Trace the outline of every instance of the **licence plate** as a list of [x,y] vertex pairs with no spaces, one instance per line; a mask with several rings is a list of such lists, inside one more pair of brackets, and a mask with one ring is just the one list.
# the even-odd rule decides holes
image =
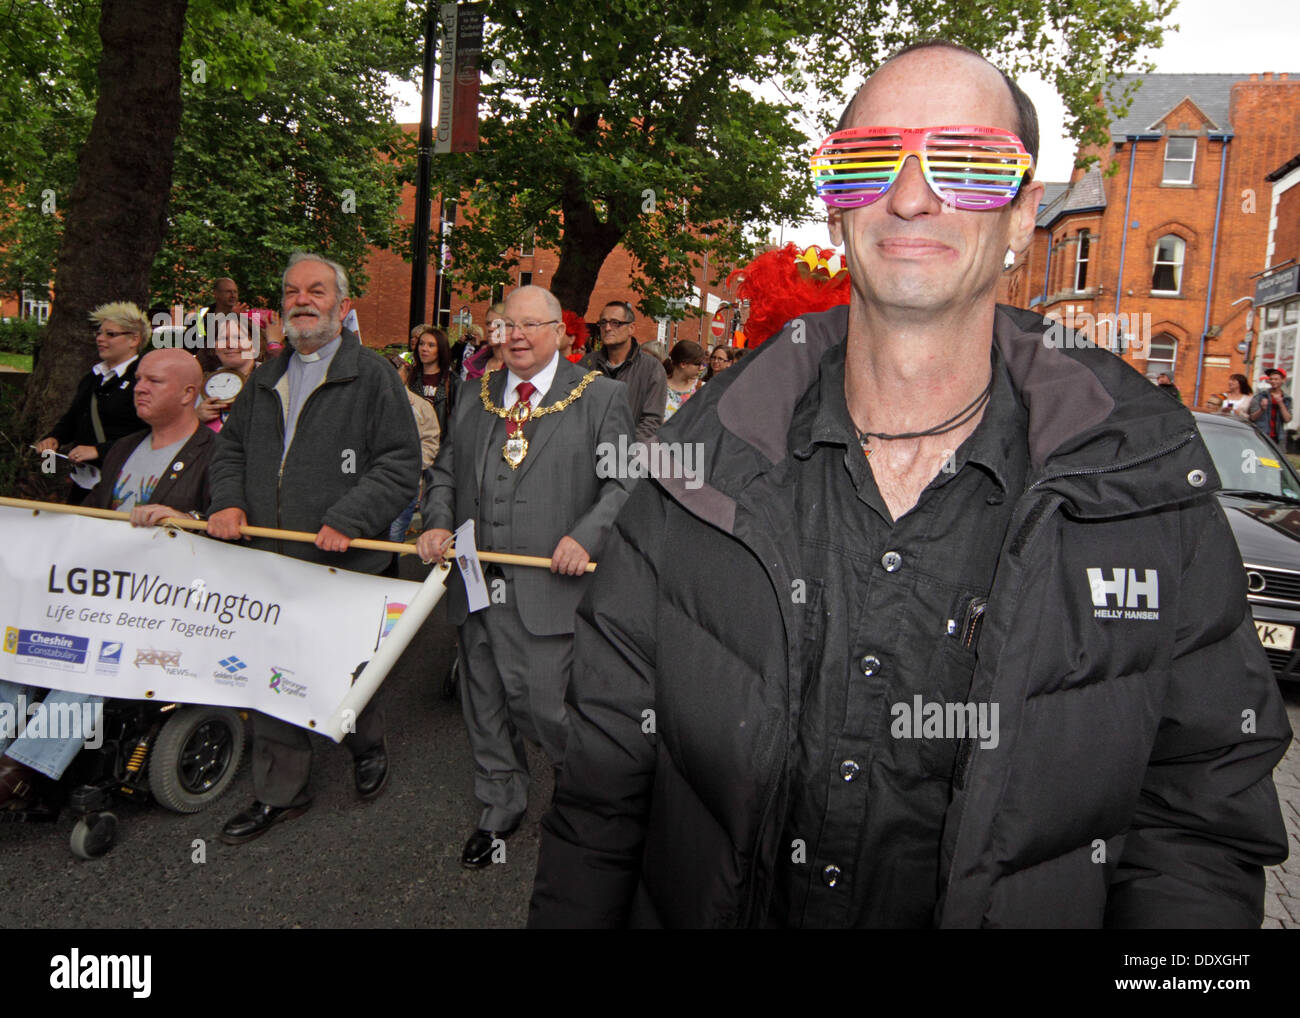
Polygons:
[[1255,621],[1256,630],[1262,644],[1265,648],[1286,651],[1292,650],[1295,636],[1295,627],[1292,626]]

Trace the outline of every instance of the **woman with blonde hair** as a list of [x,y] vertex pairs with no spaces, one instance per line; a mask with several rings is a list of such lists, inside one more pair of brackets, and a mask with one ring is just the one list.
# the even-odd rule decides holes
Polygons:
[[[41,453],[63,447],[69,460],[75,464],[101,463],[112,442],[146,427],[136,414],[133,395],[137,368],[142,346],[152,335],[152,327],[146,314],[135,303],[118,301],[99,306],[90,314],[90,321],[95,326],[94,337],[100,361],[82,378],[69,408],[47,437],[37,443],[36,450]],[[68,502],[79,505],[88,494],[93,482],[84,485],[78,480],[69,494]]]

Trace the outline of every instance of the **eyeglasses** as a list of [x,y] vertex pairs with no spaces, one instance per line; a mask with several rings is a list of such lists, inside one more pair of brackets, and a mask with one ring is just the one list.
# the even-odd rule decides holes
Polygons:
[[609,328],[620,327],[632,324],[631,322],[620,320],[601,318],[596,323],[599,328]]
[[541,322],[535,322],[529,321],[520,323],[516,323],[508,320],[504,320],[500,323],[502,328],[507,336],[517,328],[527,336],[532,335],[537,330],[545,326],[558,324],[559,320],[552,320]]
[[975,126],[946,126],[923,128],[880,127],[856,128],[835,132],[823,142],[811,159],[817,195],[830,207],[853,208],[871,204],[884,195],[895,182],[907,158],[916,155],[928,186],[946,204],[967,211],[992,210],[1012,202],[1034,162],[1019,138],[1007,130]]

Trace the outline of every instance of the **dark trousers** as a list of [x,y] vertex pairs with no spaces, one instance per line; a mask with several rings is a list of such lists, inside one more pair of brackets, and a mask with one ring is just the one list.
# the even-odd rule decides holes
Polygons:
[[[309,790],[312,759],[312,747],[309,733],[303,728],[259,712],[253,713],[252,777],[256,800],[277,807],[295,807],[310,804],[312,797]],[[356,731],[343,737],[343,744],[348,747],[354,759],[381,744],[384,736],[384,717],[378,703],[380,690],[356,719]]]

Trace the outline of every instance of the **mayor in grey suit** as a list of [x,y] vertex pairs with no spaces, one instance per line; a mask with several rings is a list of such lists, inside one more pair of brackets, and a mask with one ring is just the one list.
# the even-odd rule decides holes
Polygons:
[[[459,627],[463,710],[475,765],[475,795],[484,806],[477,827],[465,846],[461,862],[473,869],[489,864],[494,840],[514,833],[526,811],[529,779],[523,738],[539,743],[557,768],[562,762],[567,731],[564,697],[571,662],[575,611],[588,585],[587,563],[597,559],[627,494],[626,469],[603,470],[621,476],[598,477],[599,449],[620,449],[620,436],[631,436],[633,425],[624,387],[594,372],[588,373],[558,355],[563,329],[560,304],[548,290],[529,286],[514,291],[506,300],[505,368],[485,375],[486,399],[480,387],[463,391],[428,482],[421,510],[426,529],[417,542],[424,560],[442,559],[456,527],[473,518],[479,549],[550,558],[550,568],[488,564],[483,571],[491,600],[486,608],[470,613],[463,578],[455,569],[448,583],[448,618]],[[522,423],[504,418],[524,398],[529,408]]]

